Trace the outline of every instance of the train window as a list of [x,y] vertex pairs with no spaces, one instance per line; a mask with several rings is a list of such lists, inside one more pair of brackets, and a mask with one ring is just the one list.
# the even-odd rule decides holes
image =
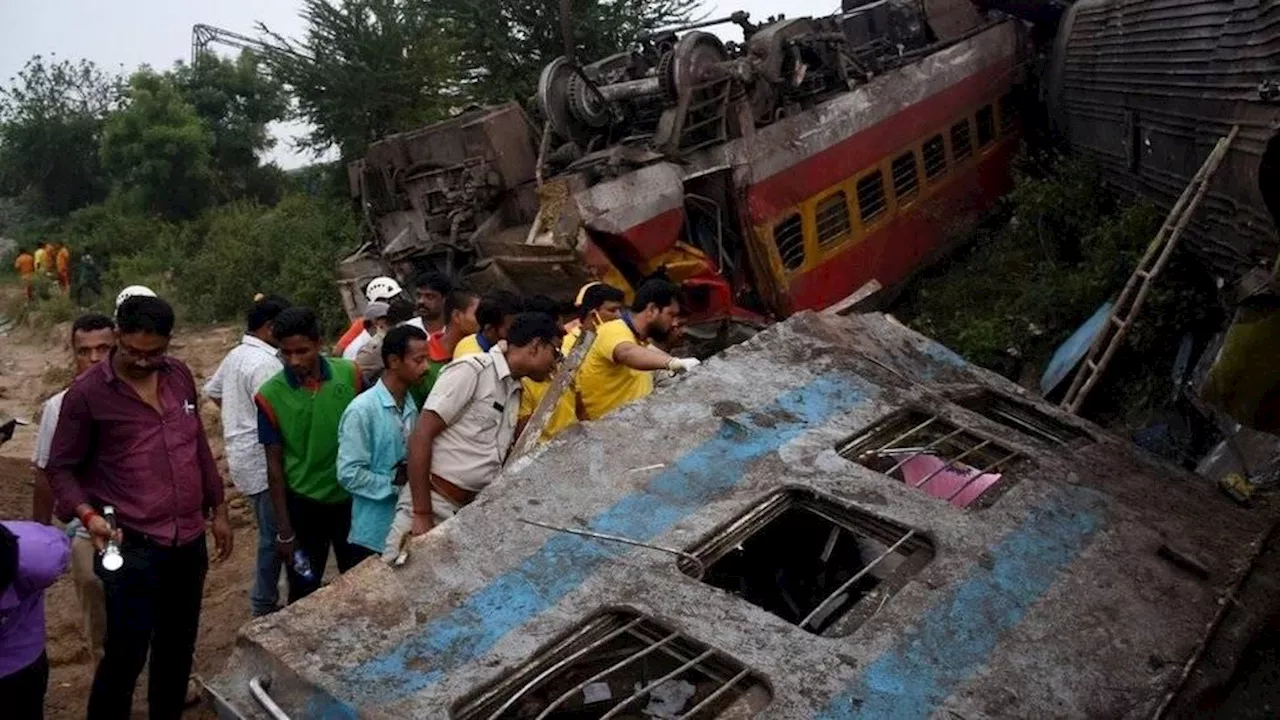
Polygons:
[[969,124],[967,118],[951,126],[952,157],[957,163],[972,155],[972,149]]
[[947,168],[947,162],[943,137],[939,134],[925,141],[922,148],[925,174],[930,181],[935,180],[945,173]]
[[804,264],[804,243],[801,216],[797,214],[793,214],[774,226],[774,241],[784,267],[788,270],[796,270]]
[[887,206],[883,181],[883,174],[879,169],[857,181],[857,195],[861,219],[864,224],[871,222],[885,213]]
[[836,245],[851,232],[847,198],[843,191],[839,191],[823,200],[816,209],[815,214],[816,234],[819,247],[824,250]]
[[960,508],[986,508],[1022,476],[1029,459],[994,436],[986,436],[931,412],[909,409],[891,415],[837,445],[837,453],[842,457]]
[[979,109],[975,117],[976,125],[977,141],[978,147],[984,147],[993,140],[995,134],[993,109],[990,104]]
[[918,192],[919,182],[914,151],[907,151],[893,160],[891,168],[895,195],[900,202],[914,196]]
[[[734,595],[811,634],[831,638],[847,636],[872,617],[930,563],[936,553],[933,542],[924,534],[888,519],[823,497],[808,489],[788,489],[767,497],[724,528],[693,546],[677,565],[683,572]],[[707,714],[688,713],[685,717],[711,718]]]
[[[542,647],[455,706],[448,715],[454,720],[508,720],[534,718],[677,717],[707,719],[756,717],[773,701],[767,682],[738,659],[652,617],[624,609],[605,613],[573,627],[564,637]],[[922,537],[903,544],[860,583],[854,583],[848,594],[860,599],[870,586],[878,585],[861,606],[868,618],[883,604],[879,599],[898,587],[893,580],[907,581],[908,569],[891,576],[889,570],[899,555],[915,559],[918,568],[932,555],[932,545]],[[825,615],[810,622],[810,628],[830,626],[827,616],[840,614],[851,601],[845,595],[828,602]],[[788,586],[782,585],[774,594],[789,599]]]
[[1017,113],[1016,102],[1012,92],[1001,97],[999,101],[999,124],[1001,133],[1011,131],[1015,123]]

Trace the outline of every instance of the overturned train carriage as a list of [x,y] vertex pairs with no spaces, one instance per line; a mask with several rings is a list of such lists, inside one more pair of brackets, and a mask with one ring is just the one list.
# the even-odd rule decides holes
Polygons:
[[1202,681],[1198,659],[1230,673],[1230,663],[1201,647],[1219,648],[1222,636],[1249,637],[1233,619],[1257,600],[1245,582],[1268,528],[1259,517],[1217,495],[1211,485],[1023,392],[882,315],[843,317],[803,312],[710,360],[700,369],[603,420],[575,426],[526,459],[455,518],[413,544],[407,565],[394,569],[370,560],[308,599],[244,627],[226,670],[209,684],[223,717],[265,718],[268,703],[291,718],[700,718],[1148,717],[1191,709]]
[[372,231],[370,243],[344,266],[350,305],[359,305],[359,285],[384,266],[409,279],[415,270],[434,267],[461,275],[483,288],[495,285],[567,299],[586,278],[602,278],[629,290],[659,271],[683,285],[693,333],[725,338],[731,323],[755,326],[800,309],[825,307],[873,280],[892,287],[937,254],[1008,188],[1008,161],[1018,141],[1018,90],[1030,51],[1021,24],[1004,16],[985,17],[966,3],[876,1],[829,16],[753,24],[741,13],[725,19],[740,25],[745,40],[731,44],[695,27],[646,36],[630,51],[579,67],[562,58],[545,67],[531,118],[517,103],[477,110],[437,125],[381,140],[350,171],[351,189]]
[[1275,59],[1280,49],[1280,4],[1266,0],[1227,1],[1223,0],[1080,0],[1064,13],[1045,78],[1052,120],[1073,148],[1099,159],[1111,182],[1170,207],[1198,170],[1216,142],[1238,124],[1241,128],[1188,231],[1189,245],[1219,277],[1232,280],[1255,266],[1270,269],[1280,247],[1276,223],[1280,213],[1280,74]]

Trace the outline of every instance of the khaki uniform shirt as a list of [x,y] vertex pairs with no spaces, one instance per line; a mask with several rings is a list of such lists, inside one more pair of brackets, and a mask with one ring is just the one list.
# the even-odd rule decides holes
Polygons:
[[479,492],[496,479],[514,440],[520,402],[521,384],[511,373],[500,345],[485,354],[467,356],[454,361],[443,369],[424,405],[422,410],[436,412],[448,427],[434,440],[431,472],[463,489]]

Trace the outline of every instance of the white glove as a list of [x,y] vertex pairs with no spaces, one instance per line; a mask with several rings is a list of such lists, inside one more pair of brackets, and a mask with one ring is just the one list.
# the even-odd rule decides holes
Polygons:
[[693,358],[676,358],[672,357],[668,363],[667,367],[673,375],[682,374],[700,365],[700,360]]

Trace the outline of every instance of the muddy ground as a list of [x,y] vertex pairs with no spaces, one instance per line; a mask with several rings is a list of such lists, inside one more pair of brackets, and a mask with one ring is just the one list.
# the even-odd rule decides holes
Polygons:
[[[69,324],[39,329],[19,327],[0,339],[0,415],[32,419],[33,424],[19,429],[12,441],[0,448],[0,518],[29,518],[31,507],[30,461],[39,409],[44,399],[59,391],[71,377],[71,358],[67,343]],[[230,560],[211,566],[207,580],[195,664],[196,673],[211,676],[221,669],[230,653],[238,628],[250,618],[248,595],[253,573],[256,533],[251,512],[227,481],[232,523],[235,530],[235,550]],[[84,639],[76,598],[69,575],[63,575],[47,594],[46,605],[49,656],[52,670],[46,704],[48,719],[83,718],[94,667]],[[173,354],[188,363],[200,384],[215,370],[219,361],[239,338],[238,328],[222,327],[179,329],[172,347]],[[202,412],[213,450],[225,474],[220,426],[214,406],[206,402]],[[135,717],[145,717],[145,681],[135,694]],[[187,712],[187,717],[213,717],[212,711],[196,706]]]

